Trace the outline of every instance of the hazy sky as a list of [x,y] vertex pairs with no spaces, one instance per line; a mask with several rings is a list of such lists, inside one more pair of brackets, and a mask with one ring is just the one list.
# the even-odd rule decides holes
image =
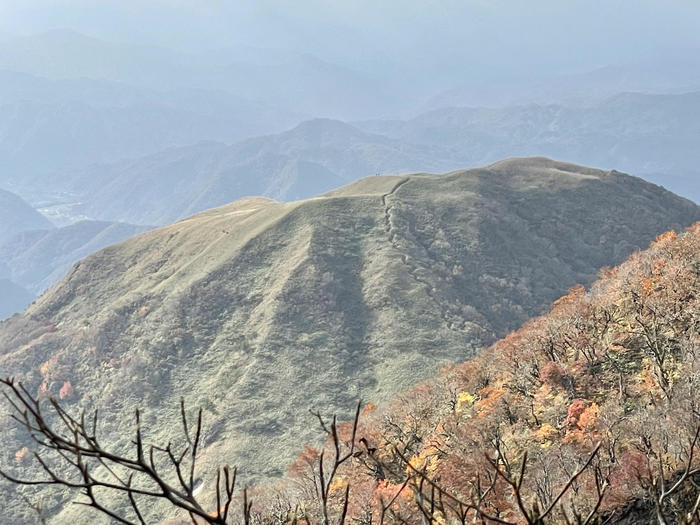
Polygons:
[[644,60],[659,55],[673,57],[691,49],[700,51],[700,2],[693,0],[470,0],[251,0],[0,0],[0,31],[7,33],[33,33],[55,28],[66,28],[117,41],[156,43],[187,50],[247,46],[288,49],[316,54],[326,59],[360,67],[407,65],[420,69],[448,72],[448,67],[475,67],[485,75],[527,70],[534,67],[556,73],[581,70],[613,63]]

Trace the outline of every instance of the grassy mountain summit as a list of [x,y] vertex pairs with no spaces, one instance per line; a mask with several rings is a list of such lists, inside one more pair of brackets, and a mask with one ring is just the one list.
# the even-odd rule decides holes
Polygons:
[[[253,477],[279,474],[300,444],[315,435],[306,408],[346,411],[358,397],[378,401],[431,375],[442,364],[463,360],[540,311],[576,283],[590,284],[601,267],[617,263],[665,230],[682,228],[700,219],[699,207],[638,178],[537,158],[508,160],[483,168],[438,175],[423,174],[367,178],[316,198],[283,204],[264,198],[246,198],[106,248],[76,264],[66,277],[21,315],[0,324],[0,368],[23,378],[30,387],[54,396],[66,382],[71,382],[75,407],[96,405],[109,414],[106,431],[121,435],[119,446],[126,447],[130,438],[125,425],[136,405],[146,409],[145,424],[154,428],[153,441],[167,442],[178,415],[174,408],[180,395],[206,410],[202,467],[228,460]],[[59,523],[80,510],[72,508],[56,515]]]

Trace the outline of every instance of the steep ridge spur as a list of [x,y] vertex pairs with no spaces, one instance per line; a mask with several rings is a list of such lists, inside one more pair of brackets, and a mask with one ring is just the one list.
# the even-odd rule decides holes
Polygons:
[[[393,204],[389,204],[390,197],[394,196],[401,186],[408,182],[410,179],[406,177],[400,180],[392,189],[390,192],[382,196],[382,201],[385,207],[386,229],[389,236],[389,240],[396,249],[401,251],[401,247],[397,239],[400,236],[396,223]],[[425,292],[428,296],[442,312],[442,318],[453,328],[439,300],[433,293],[433,288],[430,283],[425,280],[420,276],[419,267],[415,265],[416,259],[410,259],[405,253],[401,252],[401,260],[404,264],[408,273],[416,282],[425,287]],[[426,254],[425,246],[423,248]]]
[[[433,374],[442,364],[461,361],[542,310],[575,283],[590,284],[601,266],[615,264],[668,228],[680,229],[700,219],[699,207],[656,186],[630,176],[540,159],[514,159],[483,168],[438,175],[418,174],[401,177],[370,177],[313,199],[282,204],[261,198],[247,198],[139,236],[85,258],[57,285],[20,316],[0,324],[0,369],[23,378],[30,387],[54,394],[69,380],[76,393],[64,401],[77,408],[99,406],[104,414],[104,432],[116,437],[116,449],[129,447],[132,409],[141,405],[152,442],[168,442],[178,421],[177,402],[183,394],[189,405],[204,407],[203,471],[224,461],[237,465],[251,478],[280,474],[303,442],[318,437],[307,411],[308,407],[346,414],[358,399],[381,400]],[[84,509],[55,502],[56,522],[88,519]],[[5,487],[0,486],[0,501],[21,514]]]

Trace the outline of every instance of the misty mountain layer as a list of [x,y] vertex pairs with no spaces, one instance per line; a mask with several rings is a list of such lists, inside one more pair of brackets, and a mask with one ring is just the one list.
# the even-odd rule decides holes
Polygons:
[[681,95],[655,96],[629,94],[617,96],[599,105],[583,109],[560,106],[518,106],[504,109],[454,108],[433,111],[407,121],[365,121],[352,125],[328,119],[311,120],[283,133],[250,139],[230,146],[212,143],[167,150],[142,158],[91,167],[72,173],[72,182],[64,181],[82,204],[75,208],[76,213],[105,220],[130,221],[160,225],[251,194],[287,201],[301,199],[354,180],[358,174],[390,174],[417,170],[435,172],[488,163],[508,155],[542,155],[636,173],[695,200],[700,199],[698,180],[700,125],[693,115],[700,110],[700,92]]
[[23,311],[36,297],[25,289],[8,279],[0,278],[0,321],[16,313]]
[[360,175],[426,169],[440,170],[448,164],[440,147],[408,145],[398,140],[364,132],[340,121],[318,119],[303,123],[288,132],[246,140],[230,146],[210,143],[164,151],[147,157],[92,167],[75,173],[71,185],[72,191],[79,193],[83,205],[77,208],[78,213],[106,220],[128,220],[150,224],[163,224],[250,195],[258,195],[285,201],[306,198],[353,181]]
[[48,220],[18,196],[14,194],[0,189],[0,244],[17,234],[24,231],[35,229],[50,228],[52,225]]
[[355,124],[362,129],[407,143],[443,147],[450,151],[449,157],[468,165],[492,162],[505,156],[536,155],[565,159],[574,162],[634,173],[692,199],[700,202],[700,153],[696,145],[700,143],[700,124],[695,117],[700,111],[700,92],[672,95],[648,95],[636,93],[623,93],[591,106],[581,107],[552,104],[515,106],[502,108],[478,108],[456,107],[433,110],[406,121],[374,121]]
[[38,295],[58,282],[76,261],[104,247],[150,229],[149,227],[99,221],[83,221],[57,229],[43,216],[16,195],[0,190],[0,277],[3,281],[3,291],[0,295],[0,320],[21,311]]
[[69,226],[44,230],[32,230],[17,235],[0,245],[0,277],[4,274],[36,295],[41,293],[57,283],[68,271],[75,262],[106,246],[117,243],[151,228],[122,223],[114,223],[95,221],[82,221]]

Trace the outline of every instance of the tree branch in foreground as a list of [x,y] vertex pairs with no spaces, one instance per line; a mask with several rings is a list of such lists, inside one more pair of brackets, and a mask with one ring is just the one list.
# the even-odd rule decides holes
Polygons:
[[[195,496],[195,475],[197,455],[201,441],[202,417],[201,408],[193,427],[186,415],[184,400],[180,404],[181,419],[185,441],[184,447],[178,450],[170,443],[163,447],[143,444],[140,411],[135,412],[135,437],[132,442],[134,457],[123,456],[109,451],[98,440],[96,433],[98,418],[97,410],[87,420],[84,410],[76,420],[53,398],[49,399],[49,410],[44,414],[41,402],[20,383],[11,378],[0,379],[5,389],[3,395],[11,407],[11,417],[25,429],[41,451],[33,455],[47,477],[41,480],[24,480],[0,469],[0,476],[13,483],[32,486],[55,485],[77,490],[87,499],[74,503],[94,508],[119,523],[130,525],[145,525],[142,508],[146,500],[167,500],[174,508],[184,512],[195,524],[204,523],[218,525],[225,525],[231,510],[236,482],[236,469],[225,466],[216,471],[216,510],[208,512]],[[99,496],[102,489],[120,493],[128,500],[133,516],[127,519],[106,505]],[[247,523],[251,506],[244,488],[243,518]]]

